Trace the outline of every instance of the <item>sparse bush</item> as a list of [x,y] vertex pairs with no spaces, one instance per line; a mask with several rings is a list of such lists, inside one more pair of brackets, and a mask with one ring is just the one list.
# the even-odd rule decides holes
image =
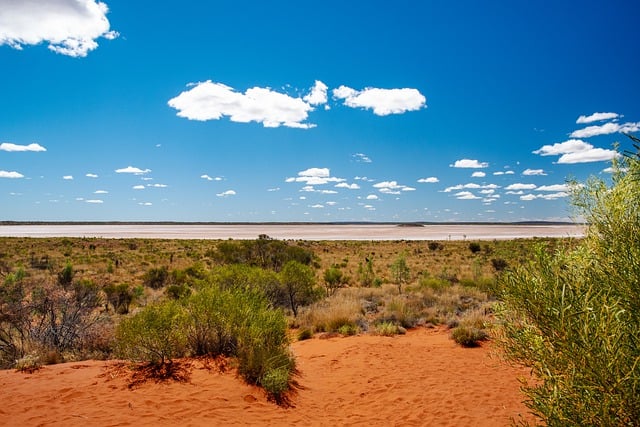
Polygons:
[[497,272],[501,272],[505,270],[508,266],[508,262],[505,259],[501,258],[493,258],[492,257],[491,262],[493,269]]
[[38,370],[42,367],[42,363],[40,362],[39,357],[35,354],[29,354],[15,361],[15,370],[21,372],[28,373],[32,373]]
[[392,336],[400,334],[406,334],[406,329],[394,323],[389,321],[385,321],[380,323],[375,326],[375,332],[377,335],[388,336]]
[[308,328],[304,328],[300,330],[297,336],[297,338],[300,342],[301,341],[313,338],[313,331],[310,329]]
[[116,330],[116,348],[118,356],[137,362],[144,362],[158,366],[171,363],[174,358],[184,356],[187,345],[187,338],[184,332],[184,313],[181,306],[176,301],[167,301],[161,304],[149,305],[133,316],[122,320]]
[[470,326],[463,326],[461,325],[454,328],[451,333],[453,340],[464,347],[475,347],[479,345],[479,342],[487,339],[488,335],[486,331],[482,329],[477,328]]
[[475,254],[481,251],[481,247],[480,243],[475,242],[471,242],[468,247],[472,254]]
[[169,272],[167,266],[162,267],[149,269],[144,275],[143,280],[144,285],[153,289],[159,289],[164,287],[169,277]]

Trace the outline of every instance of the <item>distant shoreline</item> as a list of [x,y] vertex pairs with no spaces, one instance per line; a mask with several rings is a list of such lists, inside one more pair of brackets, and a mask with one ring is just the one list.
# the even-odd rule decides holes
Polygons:
[[194,223],[160,222],[39,222],[12,223],[0,222],[0,237],[28,237],[39,238],[58,237],[115,238],[192,239],[224,240],[228,239],[251,240],[263,236],[284,240],[416,240],[498,240],[540,237],[583,237],[585,225],[566,223],[360,223]]
[[386,225],[409,226],[446,225],[503,225],[507,226],[530,225],[564,225],[571,226],[573,225],[584,226],[584,223],[580,223],[556,221],[531,221],[509,222],[439,222],[409,221],[405,222],[399,221],[386,221],[378,222],[356,221],[314,222],[245,222],[241,221],[237,222],[205,221],[22,221],[4,220],[0,222],[0,226],[23,225],[215,225],[230,225],[234,226],[247,225],[359,225]]

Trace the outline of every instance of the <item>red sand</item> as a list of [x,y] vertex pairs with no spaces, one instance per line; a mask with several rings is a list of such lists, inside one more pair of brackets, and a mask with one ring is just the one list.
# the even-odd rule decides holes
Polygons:
[[354,425],[507,426],[512,418],[527,413],[517,378],[528,376],[526,371],[505,365],[491,350],[491,345],[469,349],[461,348],[449,339],[447,331],[436,329],[420,329],[398,337],[362,336],[345,338],[315,339],[294,343],[293,347],[301,374],[298,380],[302,388],[292,398],[293,407],[283,409],[268,401],[261,389],[246,385],[230,371],[206,370],[201,362],[195,362],[189,383],[146,383],[131,390],[128,386],[128,372],[113,362],[90,361],[47,366],[32,374],[0,370],[0,424],[16,426],[56,425],[63,426],[175,425],[188,426],[223,425]]

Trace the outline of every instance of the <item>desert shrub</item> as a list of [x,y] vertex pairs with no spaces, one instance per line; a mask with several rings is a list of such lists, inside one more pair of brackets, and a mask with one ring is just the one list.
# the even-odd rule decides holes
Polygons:
[[481,251],[481,247],[480,243],[476,242],[470,242],[468,247],[471,252],[471,253],[475,254]]
[[215,252],[211,254],[214,259],[222,264],[242,264],[259,267],[276,271],[280,271],[285,264],[290,261],[296,261],[305,265],[309,265],[313,262],[314,256],[312,252],[302,247],[271,238],[265,235],[260,235],[257,240],[229,241],[219,242]]
[[187,338],[184,332],[184,312],[179,304],[174,301],[167,301],[161,304],[149,305],[131,317],[123,319],[116,329],[116,351],[119,356],[137,362],[145,362],[157,366],[171,363],[174,358],[184,356],[187,345]]
[[402,285],[407,283],[410,279],[410,270],[407,264],[406,259],[406,255],[403,253],[398,256],[390,266],[390,270],[393,278],[393,282],[398,286],[398,292],[402,294]]
[[605,425],[610,426],[637,425],[640,417],[640,273],[640,181],[634,178],[640,170],[638,159],[630,159],[619,164],[615,161],[612,187],[596,177],[589,179],[584,187],[573,187],[573,204],[589,225],[585,238],[574,250],[558,249],[552,255],[542,247],[537,250],[532,261],[505,274],[500,281],[504,310],[499,311],[504,324],[503,348],[509,358],[530,367],[538,380],[524,388],[527,406],[549,426]]
[[451,335],[454,341],[464,347],[475,347],[479,345],[479,342],[487,339],[488,335],[486,331],[482,329],[477,328],[470,326],[465,326],[461,325],[456,327],[452,330]]
[[493,269],[497,272],[501,272],[505,270],[509,265],[507,261],[505,259],[501,258],[493,258],[492,257],[491,262]]
[[375,325],[375,330],[374,330],[377,335],[388,336],[392,336],[400,334],[406,334],[406,329],[390,321],[385,321]]
[[[237,287],[223,289],[214,283],[192,295],[183,302],[185,314],[184,328],[191,354],[216,356],[221,355],[233,356],[237,358],[238,372],[249,383],[263,386],[273,399],[280,400],[283,392],[290,387],[295,369],[295,361],[288,348],[288,340],[286,318],[281,310],[275,310],[261,291],[256,289]],[[287,389],[282,389],[283,372],[287,373]]]
[[71,263],[67,263],[63,269],[58,273],[57,277],[57,281],[58,285],[66,289],[66,288],[70,286],[73,280],[75,274]]
[[16,371],[27,373],[32,373],[38,370],[42,367],[42,364],[39,357],[35,354],[29,354],[22,357],[16,361],[14,367]]
[[313,338],[313,332],[311,329],[307,328],[302,328],[298,333],[297,338],[300,342],[301,341]]
[[154,268],[149,269],[143,276],[143,281],[144,285],[153,289],[159,289],[164,287],[169,277],[169,272],[167,266],[162,267]]
[[169,298],[176,300],[189,296],[191,293],[191,288],[187,285],[183,283],[178,285],[177,284],[173,285],[169,285],[166,289],[166,293]]
[[[217,285],[223,289],[235,289],[258,290],[263,293],[274,307],[289,307],[290,301],[277,273],[260,267],[238,264],[218,266],[212,270],[210,282]],[[209,282],[204,282],[207,287]]]
[[355,324],[349,323],[345,323],[337,329],[337,332],[341,334],[342,335],[349,336],[356,335],[358,332],[358,326]]
[[331,297],[325,299],[317,302],[302,310],[298,318],[301,327],[317,332],[338,332],[339,328],[345,325],[357,325],[362,316],[362,307],[363,299],[358,295],[353,295],[352,289],[342,289]]
[[435,241],[430,241],[428,244],[428,246],[429,250],[434,251],[443,249],[443,245],[439,242]]
[[326,288],[327,296],[331,296],[340,288],[346,285],[348,281],[346,277],[340,269],[339,267],[333,266],[330,268],[325,270],[323,274],[324,283]]
[[113,308],[116,313],[121,314],[127,314],[129,311],[131,303],[135,300],[135,294],[132,288],[126,283],[121,284],[109,284],[103,288],[103,291],[106,295],[107,301]]

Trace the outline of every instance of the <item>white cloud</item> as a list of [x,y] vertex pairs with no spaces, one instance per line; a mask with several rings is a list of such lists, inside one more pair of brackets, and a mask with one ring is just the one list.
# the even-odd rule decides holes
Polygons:
[[343,182],[336,184],[335,187],[340,188],[344,188],[354,190],[360,189],[360,187],[359,185],[355,183],[349,184],[345,182]]
[[157,184],[147,184],[147,187],[158,188],[166,188],[169,186],[165,184],[155,183]]
[[215,179],[206,174],[204,174],[199,177],[208,181],[212,181]]
[[309,185],[322,185],[326,184],[330,182],[337,182],[339,183],[345,181],[345,179],[333,177],[330,176],[330,170],[327,168],[311,168],[306,170],[298,172],[298,177],[290,177],[285,180],[285,182],[303,182]]
[[537,195],[533,194],[527,194],[520,196],[520,200],[527,201],[531,201],[536,199],[551,200],[555,200],[561,198],[567,197],[569,193],[565,192],[555,192],[557,193],[545,194],[541,194]]
[[478,160],[468,159],[460,159],[462,160],[457,160],[449,167],[460,168],[485,168],[489,166],[490,165],[486,162],[479,162]]
[[315,209],[319,209],[324,208],[324,205],[320,204],[313,204],[315,205],[311,205],[310,207]]
[[142,175],[151,172],[151,170],[150,169],[146,169],[142,170],[142,169],[136,167],[128,166],[128,167],[114,170],[117,173],[129,173],[138,175]]
[[472,173],[471,177],[481,178],[486,176],[486,173],[481,171],[476,171]]
[[473,200],[480,199],[480,197],[476,196],[472,193],[468,191],[461,191],[463,192],[456,193],[455,196],[457,199],[462,200]]
[[615,150],[611,150],[599,148],[594,148],[594,146],[579,139],[571,139],[564,142],[551,145],[546,145],[537,150],[533,151],[534,154],[538,154],[543,156],[554,155],[561,155],[557,163],[562,164],[570,164],[603,161],[607,161],[620,156]]
[[374,194],[369,194],[371,195],[367,195],[366,199],[369,200],[378,200],[379,198],[378,196]]
[[319,105],[327,103],[327,90],[328,88],[322,81],[316,80],[314,85],[311,89],[310,93],[303,97],[304,101],[311,105]]
[[150,202],[139,202],[138,204],[142,206],[152,206],[152,203]]
[[74,179],[72,175],[66,175],[61,178],[64,180],[72,180]]
[[84,201],[87,203],[94,204],[100,204],[104,203],[103,200],[97,199],[89,199]]
[[508,170],[503,173],[507,175],[511,175],[515,174],[515,172],[511,170]]
[[137,190],[144,190],[145,188],[145,186],[143,185],[135,185],[137,186],[133,186],[132,189]]
[[621,125],[613,122],[609,122],[602,125],[589,126],[585,128],[577,130],[571,133],[571,138],[587,138],[600,135],[605,135],[619,132],[624,133],[637,132],[640,128],[640,122],[633,123],[632,122]]
[[212,120],[218,120],[227,115],[231,121],[243,123],[255,122],[260,123],[265,127],[277,127],[282,126],[305,129],[316,127],[312,124],[304,123],[313,107],[302,99],[293,97],[267,88],[254,87],[249,89],[243,94],[226,85],[209,81],[190,84],[191,88],[168,101],[169,106],[178,110],[177,116],[193,120],[203,121]]
[[8,171],[0,170],[0,178],[6,178],[15,179],[22,178],[25,176],[20,173],[15,171]]
[[96,49],[98,45],[96,39],[103,37],[110,40],[118,37],[118,33],[110,30],[110,24],[106,16],[108,9],[107,4],[93,0],[18,0],[8,1],[4,0],[0,9],[0,45],[6,44],[21,51],[24,45],[35,45],[45,42],[49,44],[48,48],[57,53],[74,57],[85,57],[89,51]]
[[486,194],[488,195],[493,194],[495,193],[495,189],[485,189],[480,191],[481,194]]
[[370,163],[373,161],[366,155],[362,153],[357,153],[352,155],[356,160],[357,162]]
[[104,190],[97,190],[93,193],[96,194],[108,194],[108,191]]
[[93,173],[87,173],[85,176],[89,178],[98,178],[98,175]]
[[588,116],[581,115],[576,121],[577,124],[582,124],[591,123],[596,121],[609,120],[618,118],[620,115],[616,113],[608,112],[610,113],[598,113],[598,112]]
[[216,196],[220,197],[224,197],[233,196],[237,194],[234,190],[228,190],[221,193],[217,193]]
[[494,184],[488,184],[482,185],[475,183],[469,183],[465,184],[460,184],[453,186],[452,186],[445,188],[444,192],[448,192],[455,191],[463,189],[495,189],[500,188],[498,185]]
[[326,205],[330,206],[334,206],[338,203],[334,201],[329,201],[325,203]]
[[354,108],[372,109],[374,114],[381,116],[393,114],[401,114],[410,111],[416,111],[426,106],[426,98],[416,89],[409,88],[395,89],[366,88],[362,91],[358,91],[343,85],[338,88],[333,90],[333,97],[344,100],[344,105]]
[[[36,143],[34,143],[27,145],[19,145],[11,143],[0,143],[0,151],[15,152],[42,152],[47,151],[46,148]],[[1,17],[1,11],[0,14]]]
[[422,178],[417,180],[418,183],[438,183],[439,181],[440,180],[436,177],[429,177],[425,178]]
[[521,173],[523,174],[521,175],[530,176],[545,176],[547,175],[544,171],[543,169],[527,169]]
[[410,187],[403,185],[398,184],[397,181],[386,181],[374,184],[373,187],[378,189],[381,193],[390,194],[401,194],[402,191],[415,191],[415,188]]
[[322,194],[337,194],[338,192],[334,190],[320,190],[319,192]]
[[578,139],[571,139],[560,143],[556,143],[552,145],[543,145],[540,149],[533,151],[533,154],[538,154],[542,156],[556,155],[586,151],[594,147],[590,144]]
[[536,191],[544,191],[561,192],[565,192],[569,191],[569,186],[565,184],[556,184],[554,185],[547,185],[541,186],[536,188]]
[[515,190],[513,191],[522,190],[528,190],[535,189],[537,186],[534,184],[515,183],[505,187],[505,190]]
[[275,192],[280,190],[280,187],[274,187],[276,188],[270,188],[266,190],[269,192]]
[[562,164],[568,164],[583,163],[603,161],[608,161],[621,156],[614,150],[595,148],[589,149],[591,150],[580,152],[563,154],[559,159],[557,163]]

